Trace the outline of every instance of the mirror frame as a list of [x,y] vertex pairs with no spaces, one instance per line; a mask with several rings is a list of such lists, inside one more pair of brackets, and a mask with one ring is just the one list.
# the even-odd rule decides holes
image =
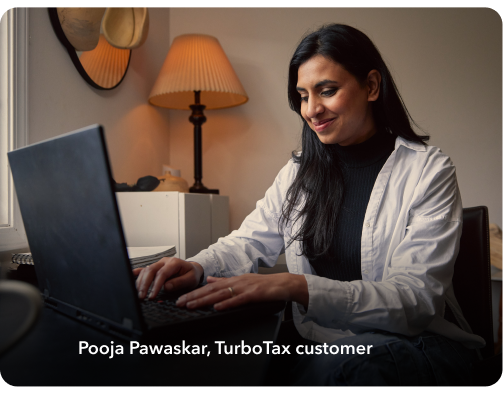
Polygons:
[[122,82],[124,78],[127,73],[130,63],[132,50],[129,48],[129,53],[128,62],[126,68],[122,77],[118,83],[113,86],[108,88],[100,86],[95,82],[92,79],[88,74],[82,65],[80,61],[76,51],[72,44],[70,43],[65,34],[60,23],[57,12],[57,8],[48,8],[49,17],[54,31],[56,35],[61,43],[67,50],[72,61],[79,73],[86,82],[93,87],[100,90],[110,90],[115,88]]

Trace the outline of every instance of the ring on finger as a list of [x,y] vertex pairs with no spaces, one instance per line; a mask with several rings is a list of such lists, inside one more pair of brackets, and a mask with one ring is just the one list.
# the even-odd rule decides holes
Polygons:
[[228,287],[229,292],[231,293],[231,297],[234,297],[235,296],[234,289],[232,287]]

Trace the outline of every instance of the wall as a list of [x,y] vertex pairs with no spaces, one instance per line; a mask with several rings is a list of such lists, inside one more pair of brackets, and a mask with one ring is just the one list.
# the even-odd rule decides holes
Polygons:
[[[491,220],[501,226],[502,153],[501,92],[501,20],[497,13],[489,9],[229,9],[194,9],[172,8],[170,14],[170,39],[185,33],[203,33],[217,36],[250,98],[249,103],[236,108],[206,111],[207,121],[203,126],[203,182],[207,187],[220,189],[221,194],[231,196],[231,229],[236,229],[269,187],[277,173],[290,157],[290,152],[299,146],[300,123],[296,115],[288,108],[286,93],[288,62],[303,33],[329,22],[346,23],[362,30],[373,40],[390,68],[411,115],[431,137],[430,144],[438,146],[451,157],[456,167],[464,206],[488,205]],[[193,129],[188,120],[189,112],[170,110],[170,151],[171,165],[182,170],[182,175],[189,183],[193,183]]]
[[29,143],[33,143],[80,128],[97,123],[104,125],[113,174],[116,181],[134,183],[140,177],[147,175],[161,176],[162,163],[169,163],[169,123],[168,112],[154,107],[148,104],[148,96],[169,48],[169,9],[162,9],[150,13],[150,25],[148,38],[143,46],[133,50],[128,71],[122,83],[115,89],[108,91],[97,90],[86,83],[74,67],[66,50],[59,41],[53,31],[46,8],[31,8],[29,14],[30,42],[29,55]]

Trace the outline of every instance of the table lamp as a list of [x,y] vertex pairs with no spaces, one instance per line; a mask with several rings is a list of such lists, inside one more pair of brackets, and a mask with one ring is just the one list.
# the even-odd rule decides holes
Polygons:
[[160,72],[149,96],[149,102],[154,105],[172,109],[193,110],[189,120],[194,126],[194,174],[195,182],[189,191],[193,193],[211,193],[218,194],[219,190],[212,190],[205,187],[202,182],[202,143],[201,126],[207,120],[202,110],[227,108],[244,104],[248,101],[248,97],[238,78],[217,39],[209,35],[197,34],[189,34],[176,37],[173,42]]

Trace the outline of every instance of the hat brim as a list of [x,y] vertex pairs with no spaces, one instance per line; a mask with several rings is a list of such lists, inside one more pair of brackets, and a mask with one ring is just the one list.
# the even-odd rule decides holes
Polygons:
[[105,13],[102,23],[103,33],[108,42],[113,46],[120,49],[133,49],[137,48],[143,44],[148,36],[149,24],[149,16],[147,8],[108,8]]
[[68,40],[77,51],[91,51],[97,47],[99,39],[101,22],[106,10],[105,8],[57,8],[58,17],[63,31]]

